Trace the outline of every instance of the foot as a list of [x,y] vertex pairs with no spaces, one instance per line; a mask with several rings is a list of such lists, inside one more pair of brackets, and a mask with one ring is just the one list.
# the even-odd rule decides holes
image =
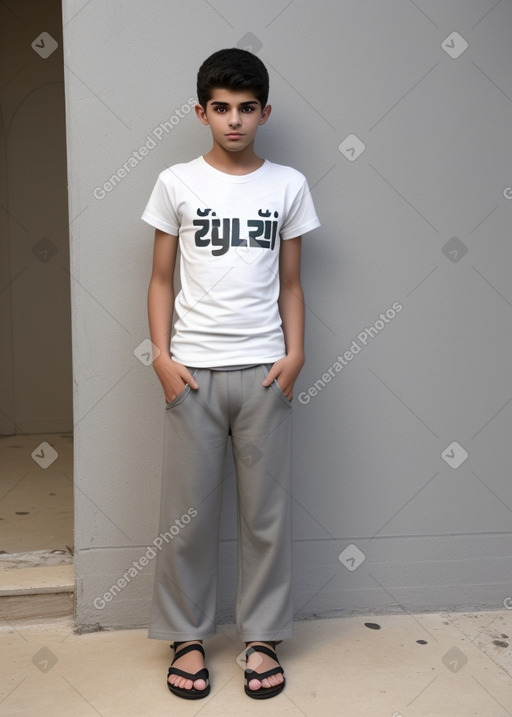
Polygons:
[[[176,659],[172,666],[193,674],[205,667],[205,661],[202,655],[198,650],[193,650],[179,658],[179,653],[183,648],[192,643],[197,643],[202,644],[202,640],[188,641],[178,646],[175,652]],[[168,679],[169,683],[177,687],[188,690],[195,689],[202,692],[206,687],[206,683],[204,679],[198,679],[194,681],[181,676],[172,674]]]
[[[262,653],[254,652],[247,657],[246,669],[251,669],[257,672],[262,673],[279,666],[279,663],[270,657]],[[266,688],[277,686],[283,682],[284,678],[283,674],[279,673],[260,680],[253,678],[248,683],[249,690],[259,690],[261,687]],[[273,646],[267,642],[249,642],[246,647],[248,648],[255,645],[263,645],[272,649]]]

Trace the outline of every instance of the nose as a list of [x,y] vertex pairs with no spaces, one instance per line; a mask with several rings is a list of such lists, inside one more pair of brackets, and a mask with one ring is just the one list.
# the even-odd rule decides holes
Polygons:
[[236,127],[240,125],[240,117],[239,113],[237,109],[233,109],[230,114],[228,122],[231,127]]

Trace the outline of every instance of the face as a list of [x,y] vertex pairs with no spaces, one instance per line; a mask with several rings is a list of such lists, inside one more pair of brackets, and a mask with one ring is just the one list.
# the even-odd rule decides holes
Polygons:
[[214,142],[230,152],[239,152],[252,144],[256,135],[258,128],[266,122],[271,110],[270,104],[266,106],[262,111],[260,103],[251,91],[234,91],[221,88],[213,89],[205,111],[200,105],[196,105],[196,113],[202,123],[211,127]]

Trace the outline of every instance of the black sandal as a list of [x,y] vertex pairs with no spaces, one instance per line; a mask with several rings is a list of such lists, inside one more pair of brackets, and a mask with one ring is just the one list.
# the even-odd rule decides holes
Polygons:
[[[284,670],[280,665],[260,674],[256,671],[251,669],[244,670],[245,686],[245,693],[252,698],[257,699],[264,699],[274,697],[284,689],[285,685]],[[258,690],[253,690],[249,688],[249,681],[256,678],[260,681],[271,676],[279,673],[283,674],[283,682],[278,685],[266,688],[261,686]],[[251,653],[259,652],[267,655],[279,663],[277,656],[274,650],[262,645],[255,645],[248,648],[246,654],[246,660]],[[275,648],[276,642],[266,643],[271,645]]]
[[[167,685],[170,691],[179,696],[186,699],[199,699],[207,696],[210,692],[209,673],[206,667],[193,674],[187,672],[179,669],[172,666],[178,658],[191,651],[196,650],[202,653],[205,658],[205,653],[201,644],[193,643],[183,648],[176,654],[176,648],[183,644],[183,642],[174,642],[170,647],[174,649],[175,655],[167,674]],[[171,684],[168,680],[169,676],[173,674],[184,677],[193,681],[200,679],[204,679],[206,683],[206,687],[202,690],[198,690],[193,687],[189,689],[182,688]]]

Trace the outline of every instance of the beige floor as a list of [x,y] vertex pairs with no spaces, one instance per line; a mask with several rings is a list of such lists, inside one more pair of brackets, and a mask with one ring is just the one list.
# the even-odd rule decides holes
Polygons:
[[[276,698],[260,702],[244,695],[241,648],[234,625],[220,625],[216,636],[205,643],[213,690],[207,699],[187,702],[169,693],[165,683],[171,653],[168,642],[148,639],[145,630],[74,634],[72,618],[27,622],[0,615],[0,717],[14,715],[61,717],[190,715],[213,716],[271,715],[325,717],[512,717],[512,610],[497,612],[383,616],[364,616],[296,622],[294,639],[283,642],[278,651],[287,676],[286,690]],[[72,436],[68,433],[0,438],[0,551],[5,551],[0,562],[9,567],[10,553],[18,555],[16,567],[0,570],[0,584],[16,598],[16,589],[37,582],[45,592],[45,581],[72,585]],[[30,552],[47,551],[43,567],[20,567]],[[53,454],[47,447],[38,447],[45,440],[59,457],[45,468],[44,460]],[[43,577],[35,582],[34,572]],[[31,565],[39,565],[39,555]]]
[[[165,679],[170,653],[168,642],[147,639],[145,630],[109,632],[75,635],[71,621],[65,618],[44,625],[13,623],[0,628],[0,715],[101,716],[186,715],[216,716],[275,715],[321,717],[504,717],[512,714],[512,664],[508,636],[512,634],[512,611],[487,613],[380,616],[301,621],[295,624],[295,638],[279,645],[279,654],[287,675],[286,690],[277,697],[260,703],[245,696],[242,687],[242,669],[237,659],[241,648],[234,626],[221,626],[216,636],[205,642],[212,686],[210,697],[196,702],[182,700],[166,690]],[[381,629],[369,629],[364,622],[378,623]]]
[[0,437],[0,551],[10,553],[46,550],[73,550],[73,433],[58,434],[24,434]]

